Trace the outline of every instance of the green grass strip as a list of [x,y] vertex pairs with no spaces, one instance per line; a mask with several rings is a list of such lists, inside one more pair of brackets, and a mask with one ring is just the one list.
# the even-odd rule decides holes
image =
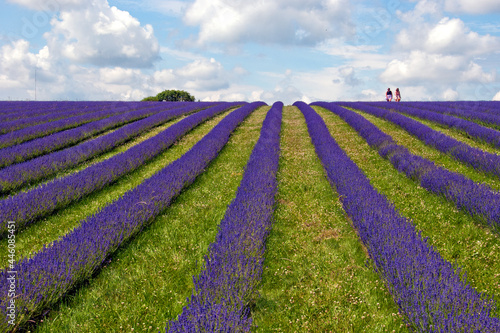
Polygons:
[[397,172],[389,162],[378,155],[378,152],[368,146],[365,140],[360,137],[354,130],[339,117],[329,111],[319,108],[315,108],[325,121],[332,135],[345,152],[363,171],[370,178],[372,185],[387,197],[403,215],[412,219],[418,230],[421,230],[424,237],[429,237],[429,243],[441,254],[443,258],[465,269],[467,273],[467,281],[480,292],[484,292],[494,297],[496,301],[500,302],[500,237],[466,213],[457,209],[454,204],[448,201],[443,197],[430,193],[402,173]]
[[[56,178],[63,177],[82,170],[94,164],[101,162],[114,156],[152,137],[176,123],[185,118],[187,116],[182,116],[171,120],[153,128],[126,141],[112,150],[99,155],[95,156],[80,164],[70,168],[62,170],[55,174],[42,180],[33,183],[19,190],[13,191],[10,194],[15,194],[23,191],[27,191],[35,188]],[[109,134],[117,130],[118,129],[113,129],[84,141],[82,142],[90,141],[102,136]],[[7,197],[7,195],[3,195],[0,199]]]
[[[368,120],[382,131],[389,135],[394,139],[396,143],[406,147],[412,153],[423,157],[432,161],[437,165],[447,169],[464,175],[474,181],[480,183],[484,183],[495,189],[500,191],[500,178],[494,175],[484,173],[476,170],[472,167],[460,162],[448,154],[443,153],[436,149],[427,145],[417,138],[411,135],[400,127],[388,121],[357,110],[352,110]],[[473,146],[482,149],[484,145],[477,144]],[[469,145],[471,140],[460,140]],[[460,134],[455,131],[455,134]]]
[[[492,144],[478,138],[475,138],[471,136],[464,131],[456,128],[451,128],[441,124],[427,120],[405,114],[403,115],[430,127],[435,130],[440,132],[455,139],[473,147],[489,152],[489,153],[500,154],[500,149],[496,147]],[[479,123],[480,126],[489,127],[487,126]],[[493,128],[499,131],[500,129]]]
[[[176,317],[181,311],[191,293],[193,287],[192,276],[199,273],[201,263],[210,243],[215,239],[218,225],[224,215],[227,206],[234,197],[247,161],[254,146],[258,139],[263,120],[269,107],[262,107],[252,113],[235,131],[227,144],[205,172],[179,196],[165,212],[156,218],[154,222],[114,255],[111,261],[84,288],[80,288],[38,326],[36,332],[132,332],[157,332],[164,329],[165,322]],[[180,147],[185,151],[192,144],[181,141],[174,149]]]
[[252,314],[255,332],[323,332],[407,332],[406,327],[398,314],[398,310],[383,282],[369,265],[365,265],[368,259],[367,254],[350,222],[346,217],[338,198],[338,194],[331,189],[309,137],[304,117],[297,107],[284,107],[281,137],[281,153],[276,200],[275,221],[267,242],[265,267],[262,279],[261,295]]

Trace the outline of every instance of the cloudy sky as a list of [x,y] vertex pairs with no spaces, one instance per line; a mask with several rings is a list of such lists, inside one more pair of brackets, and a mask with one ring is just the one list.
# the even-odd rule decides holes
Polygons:
[[386,89],[399,87],[404,100],[500,100],[500,0],[490,0],[195,0],[0,0],[0,100],[32,99],[46,100],[138,100],[166,89],[184,89],[200,100],[262,100],[270,103],[279,100],[289,105],[298,99],[308,102],[320,100],[383,100]]

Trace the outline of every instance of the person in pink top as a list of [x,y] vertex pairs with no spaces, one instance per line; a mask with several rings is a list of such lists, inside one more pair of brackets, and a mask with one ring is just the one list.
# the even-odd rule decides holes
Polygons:
[[395,100],[396,102],[400,102],[401,98],[400,92],[398,87],[395,92]]

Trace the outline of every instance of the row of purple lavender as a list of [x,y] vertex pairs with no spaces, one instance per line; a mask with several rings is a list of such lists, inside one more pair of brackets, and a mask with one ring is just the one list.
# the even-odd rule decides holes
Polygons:
[[[393,108],[411,111],[411,109],[426,110],[436,113],[451,116],[457,116],[455,117],[442,117],[446,125],[452,127],[457,123],[456,126],[464,126],[466,129],[467,121],[463,122],[457,121],[467,119],[471,121],[478,121],[498,127],[500,127],[500,115],[494,114],[489,112],[467,109],[457,107],[453,107],[449,104],[422,102],[408,102],[404,103],[395,103],[390,106]],[[386,103],[374,103],[375,106],[388,107]],[[419,116],[416,113],[415,116]]]
[[[106,186],[120,177],[136,169],[169,147],[180,137],[204,121],[225,110],[243,104],[237,102],[231,103],[219,103],[212,107],[193,114],[168,128],[157,135],[123,152],[101,162],[92,165],[76,173],[71,174],[65,177],[56,179],[27,192],[22,192],[0,201],[0,238],[4,235],[7,229],[7,221],[16,221],[16,231],[21,231],[24,227],[37,219],[65,206],[70,203]],[[192,104],[193,109],[196,104]]]
[[[82,115],[74,116],[52,121],[48,120],[42,123],[28,126],[24,128],[16,129],[8,125],[5,129],[5,134],[0,135],[0,148],[8,147],[51,134],[59,132],[85,124],[98,120],[122,114],[137,109],[144,108],[145,105],[141,106],[136,103],[131,103],[131,104],[117,108],[111,108],[103,110],[96,110],[92,108]],[[26,121],[23,119],[15,121],[16,122]]]
[[113,132],[68,148],[48,154],[20,163],[12,165],[0,170],[0,193],[7,192],[52,175],[64,169],[72,167],[93,157],[106,152],[129,140],[143,132],[179,116],[214,105],[216,103],[206,102],[192,103],[186,102],[178,105],[184,107],[170,108],[141,120],[132,123],[124,126]]
[[[444,125],[466,133],[470,136],[486,142],[500,149],[500,131],[495,130],[461,118],[449,115],[453,109],[438,104],[420,103],[413,102],[411,103],[395,103],[389,107],[386,102],[385,104],[378,103],[373,105],[385,108],[389,108],[398,112]],[[462,110],[460,113],[467,114],[472,114],[471,111]],[[500,116],[496,116],[498,124],[500,127]],[[489,115],[484,113],[476,112],[477,113],[493,117],[493,115]]]
[[[17,312],[16,325],[20,326],[47,307],[57,302],[70,290],[79,283],[87,279],[101,266],[105,259],[123,243],[138,233],[169,205],[173,198],[196,178],[218,154],[229,139],[232,132],[251,112],[265,103],[255,102],[241,107],[230,113],[201,140],[180,158],[172,163],[113,203],[107,206],[97,214],[86,219],[76,228],[68,234],[28,259],[23,259],[16,263],[10,271],[16,271],[19,297],[15,299]],[[7,313],[8,270],[3,270],[0,274],[0,331],[8,330]],[[223,104],[213,108],[228,108],[228,104]]]
[[493,114],[500,115],[500,101],[429,101],[425,102],[404,102],[410,104],[416,103],[421,104],[422,108],[427,108],[427,105],[435,105],[444,106],[448,108],[460,110],[464,110],[487,113]]
[[335,142],[322,119],[311,107],[301,101],[295,103],[304,114],[312,141],[330,182],[341,196],[344,209],[353,222],[374,263],[376,270],[383,276],[394,299],[413,330],[421,332],[500,332],[500,319],[492,317],[492,312],[495,308],[494,301],[472,288],[460,272],[454,270],[452,264],[444,260],[415,229],[414,225],[396,211],[392,204],[372,187],[368,179],[356,165]]
[[450,155],[459,161],[468,165],[477,170],[492,174],[500,177],[500,155],[489,153],[461,142],[432,129],[428,126],[396,112],[381,108],[371,106],[365,103],[358,102],[352,103],[344,102],[340,102],[339,105],[351,107],[387,120],[398,125],[411,134],[415,136],[428,145],[446,154]]
[[10,121],[23,118],[28,118],[45,115],[53,113],[64,112],[70,110],[92,108],[98,106],[102,109],[109,108],[116,108],[119,104],[123,105],[130,102],[93,101],[82,102],[74,101],[68,101],[64,102],[58,101],[13,101],[9,102],[5,101],[0,101],[0,122]]
[[253,150],[245,169],[243,178],[238,188],[235,199],[231,202],[220,225],[216,240],[210,246],[208,252],[204,259],[204,267],[198,277],[194,278],[194,292],[178,318],[167,323],[166,332],[250,332],[251,320],[249,316],[249,306],[256,293],[256,288],[261,279],[266,239],[271,227],[274,208],[274,198],[277,188],[276,174],[278,170],[281,122],[283,103],[275,102],[269,111],[263,123],[260,137]]
[[60,109],[55,112],[31,117],[27,116],[27,112],[19,112],[18,119],[8,121],[0,122],[0,134],[11,132],[27,127],[57,120],[64,119],[77,116],[86,115],[90,115],[96,112],[104,110],[104,105],[98,105],[93,107],[87,108],[86,107],[76,108],[72,107],[68,109]]
[[404,172],[406,176],[419,182],[422,187],[434,193],[444,196],[453,202],[459,209],[463,209],[473,216],[485,221],[492,227],[496,229],[500,228],[500,193],[486,185],[475,182],[462,175],[437,166],[432,162],[422,157],[410,153],[407,148],[396,144],[392,137],[381,131],[374,125],[363,117],[347,109],[332,103],[318,102],[312,104],[323,107],[340,116],[366,140],[368,144],[378,150],[381,156],[388,159],[398,171]]
[[[75,144],[94,135],[96,135],[102,132],[151,115],[162,111],[171,106],[163,105],[158,105],[155,107],[142,108],[130,111],[128,107],[124,108],[116,109],[112,111],[100,111],[108,115],[102,119],[93,121],[77,127],[49,135],[49,133],[43,133],[43,128],[53,126],[61,121],[50,122],[27,128],[13,133],[28,131],[35,131],[44,136],[43,137],[10,147],[0,149],[0,167],[4,167],[14,163],[18,163],[37,156]],[[83,120],[87,116],[81,116]],[[69,120],[65,119],[62,122]]]

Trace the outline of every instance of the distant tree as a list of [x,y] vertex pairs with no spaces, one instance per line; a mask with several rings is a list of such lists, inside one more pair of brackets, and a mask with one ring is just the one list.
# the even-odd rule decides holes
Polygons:
[[152,96],[144,98],[142,101],[191,101],[189,102],[195,101],[195,97],[183,90],[165,90],[155,95],[157,96]]
[[189,102],[195,101],[195,97],[188,93],[188,92],[181,90],[166,90],[156,95],[158,101],[191,101]]
[[158,98],[155,96],[151,96],[147,97],[141,100],[144,101],[158,101]]

